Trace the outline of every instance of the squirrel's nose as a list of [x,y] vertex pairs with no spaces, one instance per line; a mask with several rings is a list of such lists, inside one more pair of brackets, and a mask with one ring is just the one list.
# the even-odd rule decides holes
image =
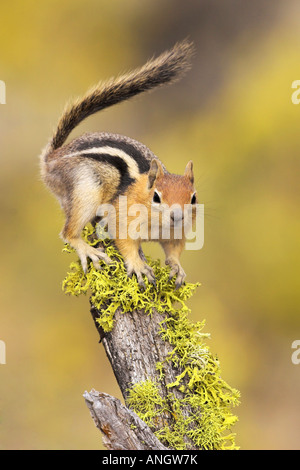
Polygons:
[[177,209],[172,210],[170,214],[171,219],[173,222],[177,222],[182,221],[183,217],[183,211],[179,208],[175,208]]

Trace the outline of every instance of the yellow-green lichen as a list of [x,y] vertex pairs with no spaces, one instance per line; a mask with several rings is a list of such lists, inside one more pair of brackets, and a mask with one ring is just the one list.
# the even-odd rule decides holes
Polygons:
[[[183,311],[188,311],[185,302],[192,295],[198,284],[187,283],[175,291],[175,279],[169,280],[169,268],[161,267],[159,261],[146,260],[154,271],[157,285],[156,289],[145,277],[146,290],[141,290],[136,277],[128,278],[122,257],[110,241],[103,241],[107,255],[114,261],[108,266],[103,261],[101,270],[96,269],[90,262],[86,275],[83,271],[79,260],[71,263],[69,272],[63,282],[63,289],[65,293],[77,296],[89,292],[91,296],[91,301],[94,306],[101,311],[101,317],[97,320],[105,332],[112,331],[115,312],[119,306],[124,313],[136,309],[143,309],[146,313],[150,313],[155,309],[160,313],[166,311],[175,312],[174,303],[179,303]],[[100,241],[95,238],[95,230],[91,225],[84,228],[83,237],[89,244],[96,245]],[[75,250],[66,245],[63,251],[70,252]]]
[[[83,271],[79,261],[71,263],[70,270],[63,283],[63,289],[67,294],[78,295],[89,292],[92,304],[101,311],[101,317],[97,320],[105,332],[111,331],[114,323],[114,314],[119,306],[124,313],[138,309],[150,315],[153,309],[165,314],[161,323],[160,336],[174,347],[163,363],[156,363],[157,376],[133,385],[128,391],[127,403],[153,430],[158,438],[168,447],[180,450],[189,448],[190,444],[186,438],[198,448],[205,449],[236,449],[235,435],[229,431],[237,419],[232,413],[232,407],[239,404],[239,392],[228,385],[221,377],[220,366],[217,357],[213,356],[205,342],[209,335],[203,332],[204,322],[192,323],[188,317],[189,310],[185,303],[193,294],[198,285],[187,283],[175,291],[175,279],[169,280],[169,268],[161,266],[159,261],[147,260],[154,271],[157,284],[156,288],[145,279],[146,290],[141,289],[135,277],[128,278],[122,257],[110,241],[103,241],[106,253],[114,262],[109,266],[104,263],[100,272],[90,262],[86,275]],[[169,391],[166,398],[161,397],[159,389],[160,382],[165,382],[165,365],[170,362],[181,371],[174,381],[165,385]],[[99,242],[95,235],[95,229],[91,226],[84,228],[83,237],[89,243],[96,246]],[[172,426],[164,426],[157,431],[156,424],[159,416],[172,416]],[[182,398],[178,399],[174,391],[181,391]],[[67,244],[63,251],[73,251]]]
[[[175,315],[162,321],[161,336],[175,347],[166,359],[184,370],[178,376],[175,382],[167,384],[169,391],[166,399],[159,401],[159,380],[165,380],[164,363],[157,364],[158,376],[154,381],[149,380],[132,386],[128,391],[128,403],[134,410],[154,431],[156,435],[165,445],[178,450],[184,450],[190,447],[185,437],[191,440],[197,448],[212,450],[237,449],[235,442],[235,434],[230,432],[232,425],[236,423],[237,417],[232,414],[232,407],[239,404],[239,392],[228,385],[222,378],[218,359],[212,355],[208,348],[204,343],[204,339],[209,335],[201,333],[204,323],[193,323],[189,321],[185,312],[178,311]],[[152,421],[167,414],[172,417],[172,427],[166,426],[156,431]],[[177,399],[173,389],[179,390],[183,394],[183,398]],[[188,417],[184,411],[188,408]],[[157,398],[151,400],[149,396]]]

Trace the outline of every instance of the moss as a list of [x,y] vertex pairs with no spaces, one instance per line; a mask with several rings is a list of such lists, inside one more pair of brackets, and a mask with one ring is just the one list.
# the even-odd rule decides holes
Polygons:
[[[156,363],[157,376],[150,378],[144,382],[135,384],[129,389],[127,403],[153,430],[158,438],[168,447],[180,450],[189,448],[189,444],[185,441],[184,436],[191,440],[199,449],[237,449],[235,442],[235,434],[229,431],[237,419],[232,413],[232,407],[239,405],[239,392],[228,385],[221,377],[220,365],[217,357],[212,354],[205,342],[209,335],[203,332],[205,322],[192,323],[188,318],[189,310],[185,303],[193,294],[199,284],[187,283],[175,291],[175,279],[169,280],[169,268],[161,266],[159,261],[147,260],[155,272],[157,289],[145,279],[146,290],[142,291],[135,277],[128,278],[122,257],[110,241],[104,241],[106,252],[113,262],[109,267],[104,263],[101,271],[95,269],[92,263],[89,264],[88,271],[85,275],[79,261],[71,263],[69,272],[63,282],[63,290],[70,295],[90,294],[92,304],[101,311],[101,317],[97,320],[105,332],[111,331],[114,323],[114,314],[119,306],[125,312],[140,308],[150,315],[154,308],[158,312],[170,314],[160,324],[160,334],[164,340],[172,344],[174,348],[164,362],[170,362],[181,371],[174,382],[166,385],[169,391],[167,398],[162,398],[160,394],[160,381],[165,382],[164,363]],[[86,241],[94,246],[98,243],[93,226],[89,226],[84,229],[83,236]],[[166,426],[155,432],[157,419],[167,415],[172,416],[172,427]],[[181,392],[182,398],[178,400],[174,391]],[[71,252],[71,248],[66,244],[64,251]],[[186,407],[192,411],[186,418]]]

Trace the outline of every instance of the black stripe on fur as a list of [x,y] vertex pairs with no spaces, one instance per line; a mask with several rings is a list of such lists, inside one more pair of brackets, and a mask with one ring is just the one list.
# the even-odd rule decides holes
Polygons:
[[135,179],[130,176],[127,163],[119,156],[114,156],[107,154],[101,154],[83,153],[80,155],[86,158],[90,158],[99,162],[107,163],[115,167],[118,171],[120,175],[120,181],[118,189],[116,196],[124,193],[128,187],[130,185],[135,182]]
[[150,161],[146,159],[144,155],[134,146],[126,142],[118,141],[111,139],[104,139],[95,137],[91,140],[86,142],[82,142],[76,146],[76,151],[84,151],[88,149],[94,148],[109,147],[121,150],[134,160],[138,164],[139,173],[147,173],[150,168]]

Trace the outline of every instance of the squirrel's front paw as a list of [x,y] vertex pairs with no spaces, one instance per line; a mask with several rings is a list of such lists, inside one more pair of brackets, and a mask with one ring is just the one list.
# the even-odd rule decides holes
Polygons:
[[95,268],[101,270],[101,265],[100,267],[99,260],[105,261],[104,262],[109,265],[113,261],[108,257],[103,248],[94,248],[87,244],[82,244],[78,249],[77,247],[77,252],[80,259],[83,270],[86,274],[88,265],[87,261],[87,257],[91,259]]
[[180,288],[182,284],[183,284],[186,277],[186,275],[180,263],[176,263],[169,260],[166,260],[166,264],[170,266],[171,268],[169,279],[172,279],[176,274],[175,287],[176,289]]
[[130,278],[134,274],[135,274],[137,278],[139,285],[145,289],[146,289],[146,287],[143,278],[143,274],[147,277],[148,281],[155,286],[156,286],[156,282],[154,272],[152,268],[148,265],[145,263],[143,264],[138,266],[134,266],[129,264],[127,264],[127,273]]

